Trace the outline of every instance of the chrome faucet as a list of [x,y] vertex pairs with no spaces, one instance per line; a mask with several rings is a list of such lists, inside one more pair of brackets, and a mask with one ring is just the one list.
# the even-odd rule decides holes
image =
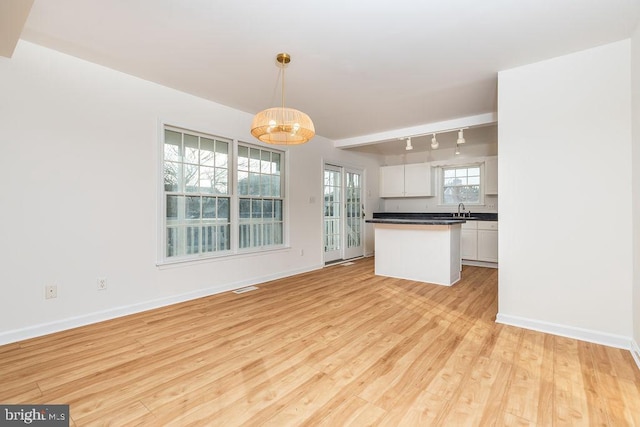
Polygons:
[[457,216],[460,217],[461,215],[461,210],[464,211],[465,209],[465,207],[463,203],[461,203],[463,202],[459,203],[458,207],[458,211]]

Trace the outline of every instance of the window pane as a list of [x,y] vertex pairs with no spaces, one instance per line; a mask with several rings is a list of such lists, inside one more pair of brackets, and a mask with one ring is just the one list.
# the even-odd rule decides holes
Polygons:
[[216,218],[216,198],[212,197],[202,197],[202,218]]
[[185,232],[186,230],[186,254],[195,254],[200,252],[200,227],[186,227]]
[[281,197],[281,180],[280,176],[275,175],[271,175],[271,193],[270,195],[274,197]]
[[184,160],[185,162],[190,163],[197,164],[199,161],[199,156],[198,137],[188,134],[184,134],[184,145],[185,149]]
[[470,176],[468,179],[468,183],[471,185],[479,185],[480,183],[480,177],[478,176]]
[[282,221],[282,201],[280,200],[275,200],[274,203],[274,218],[279,221]]
[[200,172],[199,187],[201,192],[208,193],[214,193],[214,167],[209,167],[203,166],[200,168]]
[[226,222],[230,221],[229,199],[230,198],[220,198],[219,197],[218,202],[217,218],[223,220],[228,221]]
[[250,224],[240,224],[239,227],[239,247],[241,248],[245,248],[250,247]]
[[281,223],[274,223],[274,244],[282,244],[283,242],[283,224]]
[[243,146],[239,146],[238,149],[238,170],[241,171],[248,171],[249,169],[249,162],[248,155],[249,151],[248,147]]
[[169,191],[174,192],[179,191],[178,184],[178,179],[180,168],[180,164],[172,162],[164,162],[164,185],[165,191]]
[[269,175],[261,175],[260,179],[261,183],[260,188],[260,195],[264,196],[268,196],[271,195],[271,178],[273,178]]
[[471,176],[479,176],[480,172],[480,168],[478,167],[473,167],[468,169],[468,175]]
[[246,219],[250,218],[251,212],[251,208],[250,199],[240,199],[239,204],[239,217],[242,219]]
[[273,217],[273,200],[264,200],[263,203],[263,214],[264,218],[272,219]]
[[260,149],[250,148],[249,151],[250,155],[249,164],[249,171],[252,172],[260,172]]
[[252,200],[251,209],[251,217],[255,219],[263,218],[262,217],[262,200],[257,199],[253,199],[255,200]]
[[280,166],[281,156],[279,153],[273,152],[271,158],[272,162],[271,173],[279,175],[281,170]]
[[248,195],[249,193],[249,176],[248,172],[243,172],[239,171],[238,174],[238,194],[241,195]]
[[215,175],[214,192],[218,194],[229,194],[228,185],[228,181],[229,173],[228,169],[215,168]]
[[215,226],[204,226],[201,231],[202,233],[202,252],[210,252],[214,251],[215,245],[215,237],[216,239],[215,230]]
[[185,164],[183,165],[184,171],[184,177],[185,187],[184,191],[192,193],[194,192],[198,192],[199,187],[198,170],[198,165]]
[[200,143],[200,164],[208,166],[214,166],[214,157],[215,145],[214,140],[205,138],[201,138]]
[[164,159],[166,161],[181,161],[182,151],[181,147],[182,145],[182,134],[180,133],[168,130],[165,130]]
[[167,196],[166,205],[166,218],[169,219],[178,219],[178,200],[181,196],[169,196],[171,195]]
[[446,178],[455,177],[455,170],[449,169],[445,169],[444,172],[444,177]]
[[200,208],[201,198],[198,196],[186,196],[185,214],[185,218],[190,219],[200,219]]
[[260,194],[260,175],[255,173],[250,173],[249,176],[249,195],[255,196],[259,196]]
[[182,255],[179,247],[178,228],[176,227],[167,227],[166,232],[166,240],[167,244],[166,249],[166,256],[170,257]]
[[262,151],[261,156],[261,170],[260,168],[261,173],[266,174],[270,174],[271,170],[271,153],[268,151]]
[[221,141],[216,141],[216,146],[215,148],[216,152],[215,159],[215,166],[224,168],[228,168],[228,159],[229,143]]

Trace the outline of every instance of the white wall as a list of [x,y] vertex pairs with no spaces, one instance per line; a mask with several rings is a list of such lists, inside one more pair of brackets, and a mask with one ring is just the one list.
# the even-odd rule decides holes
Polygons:
[[632,146],[633,192],[633,200],[632,217],[634,218],[633,231],[633,255],[634,269],[633,278],[633,311],[634,315],[633,322],[635,349],[638,364],[640,365],[640,25],[638,25],[631,40],[632,46],[632,63],[631,67],[632,85],[632,138],[633,142]]
[[[322,267],[322,159],[365,168],[368,204],[378,206],[378,162],[375,158],[337,150],[331,140],[318,136],[308,144],[290,149],[288,192],[291,249],[251,256],[228,258],[169,267],[156,267],[158,201],[159,121],[217,135],[254,142],[249,133],[251,115],[25,42],[20,42],[12,58],[0,58],[0,175],[2,186],[0,212],[0,284],[3,294],[0,300],[0,344],[76,325]],[[44,300],[44,285],[58,285],[58,299]],[[108,291],[97,292],[96,278],[102,276],[108,278]],[[368,253],[373,252],[372,236],[368,238]]]
[[[630,41],[626,40],[589,50],[505,71],[499,73],[499,140],[500,220],[499,321],[610,344],[628,347],[632,333],[632,238],[631,193]],[[600,203],[591,203],[596,196]]]

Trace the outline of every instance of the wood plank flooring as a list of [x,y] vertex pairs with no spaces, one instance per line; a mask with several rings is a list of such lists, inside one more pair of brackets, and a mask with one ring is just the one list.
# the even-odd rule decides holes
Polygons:
[[577,426],[581,425],[640,426],[640,371],[627,351],[497,324],[497,269],[464,266],[463,280],[451,288],[373,275],[373,259],[362,259],[351,265],[336,265],[317,271],[259,285],[259,290],[238,295],[230,292],[0,347],[0,403],[70,403],[71,425],[228,426],[340,426],[344,425],[417,426]]

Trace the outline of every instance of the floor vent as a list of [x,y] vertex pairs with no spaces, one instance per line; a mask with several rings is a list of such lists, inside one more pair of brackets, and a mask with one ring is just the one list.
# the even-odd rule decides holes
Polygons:
[[248,292],[259,289],[258,287],[254,286],[247,286],[249,287],[240,288],[233,291],[233,293],[238,294],[240,294]]

